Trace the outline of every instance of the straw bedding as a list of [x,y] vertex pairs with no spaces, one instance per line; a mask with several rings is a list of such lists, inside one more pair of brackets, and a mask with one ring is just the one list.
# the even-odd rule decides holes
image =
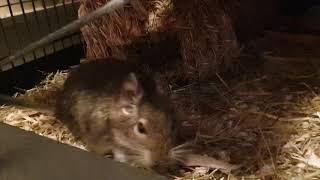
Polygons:
[[[241,77],[236,74],[230,78],[226,75],[220,74],[214,79],[208,82],[189,84],[178,84],[170,83],[169,93],[176,106],[184,113],[185,117],[181,131],[182,135],[189,140],[193,139],[198,146],[198,152],[232,163],[241,164],[244,167],[229,174],[222,173],[218,170],[212,170],[200,167],[190,168],[184,168],[172,175],[176,179],[194,179],[253,178],[290,179],[297,177],[319,179],[319,146],[318,142],[320,102],[318,94],[319,88],[313,76],[300,79],[289,79],[266,73],[256,67],[254,72],[241,72]],[[50,117],[33,110],[8,106],[2,106],[0,110],[1,119],[6,123],[73,146],[84,149],[83,143],[75,140],[65,126],[60,123],[54,117]],[[67,76],[67,72],[60,72],[50,75],[38,86],[17,96],[25,99],[52,104],[56,93]]]

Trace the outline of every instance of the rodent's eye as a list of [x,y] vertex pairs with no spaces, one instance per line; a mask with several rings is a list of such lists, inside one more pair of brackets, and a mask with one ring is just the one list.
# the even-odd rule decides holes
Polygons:
[[147,125],[147,120],[143,118],[142,118],[135,124],[134,129],[134,131],[136,135],[141,137],[144,138],[145,138],[148,132],[147,133],[146,123]]
[[146,129],[143,124],[144,123],[138,122],[137,125],[137,131],[141,134],[146,134]]

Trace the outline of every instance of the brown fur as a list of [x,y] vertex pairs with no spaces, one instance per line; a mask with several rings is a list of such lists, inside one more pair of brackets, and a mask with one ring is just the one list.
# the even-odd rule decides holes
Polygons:
[[[66,81],[63,89],[57,100],[56,113],[58,119],[67,124],[73,134],[83,140],[91,151],[102,155],[113,152],[124,152],[128,162],[146,167],[162,166],[166,166],[171,158],[169,157],[170,149],[176,145],[176,133],[178,122],[172,109],[169,100],[158,91],[156,85],[149,75],[141,71],[137,71],[135,67],[127,62],[113,59],[94,61],[90,63],[83,64],[78,68],[72,71]],[[137,133],[138,124],[145,121],[142,126],[142,133]],[[129,76],[132,72],[136,76]]]

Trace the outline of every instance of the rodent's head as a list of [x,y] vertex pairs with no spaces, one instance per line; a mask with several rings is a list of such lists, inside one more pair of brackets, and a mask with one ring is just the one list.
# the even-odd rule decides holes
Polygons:
[[176,144],[177,119],[173,109],[170,104],[158,91],[151,94],[142,88],[135,75],[132,72],[127,79],[123,83],[118,97],[116,101],[116,109],[111,116],[119,121],[113,125],[113,135],[114,141],[117,146],[113,151],[115,159],[119,161],[133,163],[133,164],[156,170],[168,167],[175,163],[173,149]]

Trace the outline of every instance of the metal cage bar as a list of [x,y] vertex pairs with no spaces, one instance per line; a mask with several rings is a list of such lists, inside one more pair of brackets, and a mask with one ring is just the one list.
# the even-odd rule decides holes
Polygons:
[[[30,27],[29,28],[27,17],[25,13],[24,6],[22,0],[19,0],[23,15],[24,20],[28,34],[29,34],[31,40],[35,40],[32,38]],[[35,52],[32,52],[34,60],[35,58],[36,60],[36,57]],[[23,57],[23,62],[26,63],[26,59],[24,58]]]
[[[38,33],[41,33],[41,30],[40,23],[37,11],[35,5],[34,1],[30,1],[32,2],[32,6],[34,13],[37,26]],[[47,54],[45,49],[43,48],[42,47],[42,51],[45,57],[47,57]]]
[[[33,42],[76,19],[77,15],[76,10],[79,4],[79,1],[73,0],[0,0],[0,61],[11,55],[18,50],[32,42]],[[80,31],[69,36],[64,37],[49,44],[44,47],[39,48],[14,61],[14,63],[1,67],[0,68],[3,71],[8,70],[24,63],[42,58],[48,57],[48,55],[58,52],[58,51],[82,44],[83,40]]]
[[[20,35],[17,30],[18,28],[17,23],[13,14],[12,6],[11,5],[10,0],[7,0],[9,11],[12,18],[11,20],[14,25],[14,31],[17,38],[18,42],[22,42],[22,39]],[[19,43],[17,43],[19,48],[22,48],[22,45]],[[23,63],[27,62],[26,61],[24,57],[22,57]],[[11,63],[12,68],[15,67],[14,62]]]

